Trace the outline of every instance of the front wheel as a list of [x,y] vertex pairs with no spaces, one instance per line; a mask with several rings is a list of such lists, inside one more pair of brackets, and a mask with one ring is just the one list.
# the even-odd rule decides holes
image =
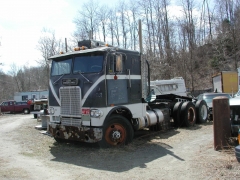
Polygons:
[[100,147],[106,148],[107,147],[117,147],[125,145],[131,142],[134,134],[133,129],[130,123],[125,117],[117,115],[112,115],[114,116],[110,116],[110,117],[104,125],[103,128],[103,135],[102,139],[99,143]]
[[30,113],[29,109],[24,109],[23,112],[25,114],[29,114]]
[[65,141],[65,139],[58,138],[54,137],[55,141],[58,143],[64,143]]

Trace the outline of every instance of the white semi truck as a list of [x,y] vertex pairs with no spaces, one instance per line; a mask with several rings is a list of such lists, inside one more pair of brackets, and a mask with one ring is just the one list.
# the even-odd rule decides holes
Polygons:
[[111,47],[100,42],[89,40],[79,41],[76,51],[49,57],[52,63],[51,68],[49,87],[49,114],[50,116],[49,131],[57,142],[63,139],[93,143],[98,142],[101,147],[121,146],[130,143],[133,139],[135,131],[145,128],[155,130],[168,129],[171,125],[178,126],[183,124],[186,126],[192,126],[197,122],[202,123],[207,120],[207,106],[204,100],[195,102],[192,98],[185,96],[180,96],[173,94],[156,95],[150,87],[150,69],[147,61],[143,59],[141,52],[128,50],[115,47]]
[[150,81],[150,85],[151,89],[153,89],[155,93],[155,95],[169,94],[173,94],[181,96],[187,96],[187,92],[184,79],[181,77],[175,77],[175,78],[164,80],[160,80]]

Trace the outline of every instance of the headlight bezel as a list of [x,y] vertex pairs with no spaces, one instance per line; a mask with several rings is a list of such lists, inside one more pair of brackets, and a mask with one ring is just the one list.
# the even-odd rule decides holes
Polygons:
[[90,112],[90,116],[94,118],[98,118],[102,116],[103,116],[103,112],[101,110],[97,109],[91,109]]
[[49,115],[53,115],[55,112],[55,111],[54,107],[49,107],[48,111]]

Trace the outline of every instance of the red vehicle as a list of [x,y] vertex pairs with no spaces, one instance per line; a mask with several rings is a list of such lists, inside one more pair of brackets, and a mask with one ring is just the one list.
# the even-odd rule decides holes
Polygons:
[[18,102],[11,100],[10,101],[6,101],[2,102],[0,106],[1,110],[1,112],[18,113],[20,113],[29,114],[32,109],[33,109],[33,105],[31,103],[25,102]]

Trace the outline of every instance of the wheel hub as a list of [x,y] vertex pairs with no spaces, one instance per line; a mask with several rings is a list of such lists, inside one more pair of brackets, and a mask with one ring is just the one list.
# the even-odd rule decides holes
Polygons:
[[119,145],[125,142],[126,136],[126,132],[125,127],[118,123],[113,123],[113,124],[109,126],[106,130],[106,132],[105,136],[106,140],[109,144],[114,145],[114,146]]
[[121,135],[122,134],[118,131],[113,131],[112,135],[112,139],[115,140],[116,140],[120,139]]

